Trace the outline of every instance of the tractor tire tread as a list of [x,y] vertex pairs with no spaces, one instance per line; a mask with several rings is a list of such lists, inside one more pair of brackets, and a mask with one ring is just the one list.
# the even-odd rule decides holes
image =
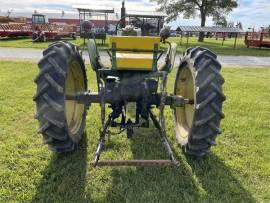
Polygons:
[[[74,141],[70,136],[66,122],[65,117],[65,109],[64,111],[65,99],[64,91],[65,85],[65,79],[67,75],[68,64],[72,58],[77,57],[81,57],[78,51],[73,44],[66,42],[55,42],[48,47],[43,53],[43,58],[39,61],[38,65],[40,70],[37,76],[34,81],[37,85],[37,91],[33,99],[36,103],[37,108],[37,112],[34,118],[38,119],[40,126],[38,133],[42,134],[43,138],[43,143],[48,145],[49,149],[55,152],[66,152],[73,151],[76,147],[79,142]],[[85,67],[83,66],[83,70],[85,73]],[[81,58],[82,64],[83,62]]]
[[219,127],[221,119],[225,118],[224,117],[224,113],[222,111],[222,104],[226,98],[222,90],[222,86],[225,82],[220,72],[221,68],[220,64],[217,60],[217,56],[212,52],[207,49],[199,47],[194,48],[190,49],[185,53],[180,65],[180,69],[183,64],[188,64],[190,65],[195,78],[195,84],[196,88],[195,95],[197,103],[195,107],[195,111],[192,126],[190,130],[188,139],[187,143],[180,143],[185,154],[192,156],[199,157],[206,155],[209,151],[212,145],[216,144],[215,140],[217,136],[221,131]]

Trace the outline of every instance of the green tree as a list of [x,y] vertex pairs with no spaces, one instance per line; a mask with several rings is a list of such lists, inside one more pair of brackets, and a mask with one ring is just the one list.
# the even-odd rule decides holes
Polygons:
[[225,16],[214,16],[213,19],[215,25],[219,27],[227,27],[228,22],[227,21]]
[[243,30],[243,26],[241,22],[239,22],[241,21],[237,22],[236,27],[242,30]]
[[232,21],[228,22],[227,28],[228,27],[232,28],[235,27],[235,23]]
[[[219,16],[225,15],[232,11],[232,10],[238,6],[237,0],[150,0],[158,3],[160,12],[161,11],[165,11],[168,15],[167,21],[169,21],[176,20],[179,15],[179,14],[183,14],[184,18],[189,18],[193,17],[198,16],[201,18],[201,27],[205,27],[207,17],[211,16],[213,17],[218,15]],[[200,33],[199,40],[201,43],[204,39],[204,33]]]

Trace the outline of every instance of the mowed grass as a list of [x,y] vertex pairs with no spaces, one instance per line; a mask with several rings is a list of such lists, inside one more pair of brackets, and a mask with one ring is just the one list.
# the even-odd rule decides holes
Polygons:
[[[93,159],[100,128],[100,110],[98,105],[92,105],[88,113],[86,135],[79,150],[73,153],[57,154],[48,151],[47,146],[43,145],[41,136],[36,133],[38,126],[37,121],[33,119],[35,112],[35,105],[32,99],[36,88],[33,80],[38,71],[36,64],[25,62],[6,62],[2,61],[0,65],[0,202],[133,202],[246,202],[270,202],[270,88],[269,83],[270,69],[240,69],[228,68],[222,70],[226,80],[224,88],[227,99],[224,106],[226,117],[222,122],[223,134],[217,138],[217,146],[213,147],[211,153],[203,159],[195,160],[185,157],[176,143],[171,109],[166,107],[167,132],[175,154],[180,163],[179,167],[160,168],[156,167],[144,168],[128,167],[94,168],[89,164]],[[107,150],[102,154],[102,159],[156,159],[167,158],[166,153],[152,124],[149,129],[143,129],[137,130],[132,140],[128,140],[125,135],[113,136],[107,146]],[[90,89],[95,90],[95,78],[92,71],[88,71]],[[175,70],[170,74],[169,85],[169,91],[171,92],[174,80]]]
[[[222,47],[222,39],[209,38],[205,38],[205,42],[198,42],[198,37],[190,37],[188,47],[200,46],[205,47],[215,52],[216,54],[221,55],[244,56],[259,56],[270,57],[270,49],[264,48],[256,48],[254,47],[250,48],[246,48],[244,41],[244,37],[238,38],[237,41],[236,49],[233,48],[234,42],[234,38],[226,39]],[[48,47],[51,42],[39,43],[32,43],[32,40],[29,38],[16,38],[12,39],[4,38],[0,39],[0,47],[5,47],[28,48],[37,48],[44,49]],[[169,41],[177,43],[178,46],[177,51],[182,53],[187,49],[186,42],[187,38],[183,37],[182,44],[181,46],[180,41],[180,37],[170,37]],[[83,48],[84,40],[78,37],[76,40],[72,40],[66,39],[80,47]],[[109,35],[104,45],[101,44],[101,40],[97,40],[98,45],[100,49],[107,49],[109,42]],[[166,47],[166,45],[162,45],[162,47]]]
[[[16,38],[0,38],[0,47],[5,47],[24,48],[32,48],[45,49],[47,48],[49,44],[53,42],[53,40],[47,41],[48,42],[43,42],[33,43],[31,38],[25,37],[18,37]],[[61,40],[66,40],[71,42],[74,44],[83,48],[84,44],[84,39],[77,37],[76,41],[69,38],[65,39],[65,38]],[[107,48],[108,48],[108,38],[103,46],[101,40],[96,40],[97,44],[98,44],[100,49]]]
[[[223,55],[242,56],[259,56],[270,57],[270,49],[268,48],[259,48],[253,47],[247,48],[244,42],[244,36],[242,37],[237,39],[236,46],[236,48],[234,48],[235,39],[233,38],[226,38],[223,45],[222,44],[222,39],[220,38],[216,41],[215,37],[211,38],[206,38],[205,37],[204,42],[198,42],[198,38],[196,37],[190,37],[189,40],[188,47],[192,47],[197,46],[205,47],[209,49],[215,53],[219,55]],[[183,52],[187,49],[186,42],[187,44],[187,38],[183,36],[182,42],[182,46],[180,43],[180,37],[176,38],[169,38],[169,40],[177,43],[178,45],[178,51]],[[267,40],[270,41],[270,39]]]

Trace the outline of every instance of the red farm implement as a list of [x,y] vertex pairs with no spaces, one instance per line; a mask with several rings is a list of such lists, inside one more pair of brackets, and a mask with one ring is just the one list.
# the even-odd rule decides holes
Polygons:
[[48,19],[46,15],[38,14],[33,14],[32,17],[32,23],[4,23],[0,24],[0,37],[13,37],[28,36],[32,36],[33,42],[43,42],[47,40],[48,39],[52,40],[64,38],[69,37],[75,39],[76,37],[76,29],[77,29],[75,25],[57,24],[49,23]]
[[268,33],[263,32],[257,33],[259,32],[247,32],[245,36],[245,43],[248,48],[251,46],[254,47],[261,47],[259,48],[263,47],[270,48],[270,37]]
[[0,24],[0,37],[10,37],[27,36],[31,36],[32,34],[32,30],[31,25],[27,24],[17,23],[6,23],[4,24]]

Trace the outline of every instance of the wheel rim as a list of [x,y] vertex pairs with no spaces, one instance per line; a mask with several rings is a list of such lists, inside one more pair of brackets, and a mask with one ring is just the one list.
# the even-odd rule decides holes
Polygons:
[[[78,102],[74,100],[65,100],[65,114],[69,133],[70,133],[71,138],[75,141],[77,140],[77,134],[80,130],[82,126],[84,117],[85,109],[85,105],[83,104],[78,104]],[[75,95],[76,93],[85,91],[85,87],[84,76],[82,69],[80,65],[77,61],[73,61],[71,64],[69,69],[67,73],[67,77],[65,83],[65,95]]]
[[195,91],[194,78],[192,73],[188,65],[189,64],[185,64],[181,69],[178,74],[177,79],[175,86],[175,94],[191,101],[194,101],[194,104],[186,104],[182,107],[177,107],[175,110],[175,125],[178,139],[181,144],[185,144],[187,143],[189,134],[193,123],[193,119],[195,111],[195,105],[196,103],[194,95],[195,95]]

